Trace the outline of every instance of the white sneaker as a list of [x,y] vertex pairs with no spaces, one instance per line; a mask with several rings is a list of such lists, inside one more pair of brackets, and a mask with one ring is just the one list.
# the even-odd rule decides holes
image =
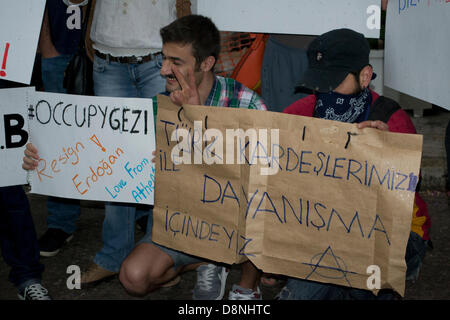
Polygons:
[[225,287],[227,278],[229,271],[224,267],[219,266],[212,264],[208,264],[206,265],[202,265],[197,268],[197,280],[196,285],[193,291],[193,300],[222,300],[225,292]]
[[21,300],[52,300],[49,294],[47,289],[43,287],[40,283],[37,283],[30,285],[25,288],[23,293],[19,293],[18,295]]
[[262,297],[261,292],[259,286],[257,287],[257,291],[254,291],[250,289],[243,288],[235,284],[234,284],[231,291],[230,290],[228,300],[262,300]]

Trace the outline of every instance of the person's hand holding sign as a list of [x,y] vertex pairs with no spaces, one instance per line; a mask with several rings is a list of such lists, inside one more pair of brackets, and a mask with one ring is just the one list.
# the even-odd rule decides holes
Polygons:
[[357,124],[358,129],[369,128],[373,128],[384,131],[389,131],[389,126],[385,122],[378,120],[374,121],[368,120],[369,121],[364,121],[360,123]]
[[24,152],[25,157],[23,159],[22,168],[25,170],[33,170],[37,168],[40,157],[39,157],[37,148],[31,143],[28,143]]
[[201,104],[200,97],[195,78],[193,69],[188,67],[186,78],[175,65],[172,65],[172,71],[176,78],[181,88],[182,89],[175,90],[171,92],[170,97],[171,101],[175,104],[180,106],[184,104],[199,105]]

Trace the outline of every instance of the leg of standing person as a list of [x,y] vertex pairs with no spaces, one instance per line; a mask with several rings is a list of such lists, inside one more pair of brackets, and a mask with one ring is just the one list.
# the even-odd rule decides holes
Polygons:
[[450,119],[449,121],[446,129],[445,140],[446,155],[447,161],[447,175],[446,188],[447,196],[450,197]]
[[5,261],[11,268],[9,279],[16,287],[19,293],[19,298],[23,300],[51,300],[48,291],[41,284],[41,276],[44,270],[44,266],[39,262],[39,249],[33,221],[30,210],[28,200],[22,186],[0,187],[0,241],[3,257]]
[[[47,224],[48,229],[43,236],[39,239],[40,253],[43,256],[48,257],[56,255],[64,244],[71,240],[76,229],[76,223],[79,218],[81,209],[80,208],[80,200],[58,198],[56,197],[48,197],[47,206],[48,211]],[[42,74],[42,80],[45,92],[62,93],[66,92],[63,86],[64,72],[73,55],[61,55],[50,58],[42,58],[41,62]]]
[[[94,264],[90,266],[87,272],[82,275],[81,283],[87,284],[98,281],[118,273],[122,263],[134,247],[134,236],[135,220],[149,214],[151,207],[145,207],[141,210],[132,204],[106,203],[105,208],[105,217],[102,232],[103,247],[94,258]],[[94,91],[96,96],[150,98],[163,91],[165,86],[165,80],[160,75],[160,69],[162,61],[161,55],[155,55],[151,61],[139,64],[122,64],[95,56],[93,69]]]

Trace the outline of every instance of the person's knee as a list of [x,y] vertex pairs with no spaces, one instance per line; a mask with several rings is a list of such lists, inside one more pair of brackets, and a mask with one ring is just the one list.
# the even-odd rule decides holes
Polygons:
[[146,294],[146,289],[149,285],[149,281],[148,276],[143,268],[137,264],[130,261],[125,260],[120,269],[119,279],[122,284],[127,291],[133,294],[138,295],[142,295]]
[[151,250],[143,250],[146,248],[139,247],[137,251],[136,249],[122,264],[119,276],[119,280],[128,292],[137,295],[144,295],[150,292],[156,288],[163,282],[163,278],[168,268],[161,257],[155,254],[155,252]]

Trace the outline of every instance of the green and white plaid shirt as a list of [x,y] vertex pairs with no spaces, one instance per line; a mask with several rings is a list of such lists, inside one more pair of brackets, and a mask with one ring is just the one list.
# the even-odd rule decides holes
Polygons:
[[[204,105],[209,106],[214,106],[238,108],[242,108],[260,110],[268,110],[262,99],[255,92],[233,79],[216,75],[211,91]],[[155,120],[157,113],[157,98],[153,97],[153,105]],[[164,95],[170,95],[166,91]]]
[[212,89],[205,103],[208,106],[216,106],[238,108],[243,108],[261,110],[267,110],[266,106],[260,97],[253,91],[246,87],[242,84],[233,79],[219,76],[215,76],[215,80]]

